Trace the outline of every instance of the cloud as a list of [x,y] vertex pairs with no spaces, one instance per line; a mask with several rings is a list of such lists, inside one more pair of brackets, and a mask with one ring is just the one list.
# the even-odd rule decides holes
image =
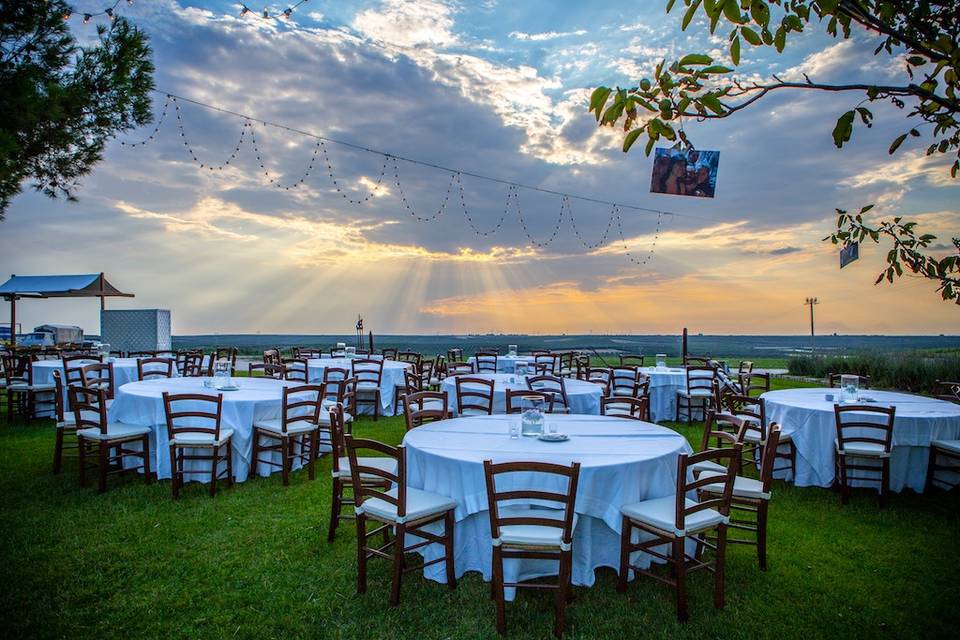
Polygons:
[[950,177],[949,164],[941,154],[926,155],[920,150],[902,151],[896,156],[842,179],[841,184],[857,188],[887,184],[902,186],[929,186],[933,187],[956,188],[958,182]]
[[532,41],[536,42],[552,40],[573,36],[578,36],[587,34],[588,32],[582,28],[577,30],[562,32],[553,31],[537,33],[527,33],[519,31],[513,31],[508,34],[509,37],[521,41]]

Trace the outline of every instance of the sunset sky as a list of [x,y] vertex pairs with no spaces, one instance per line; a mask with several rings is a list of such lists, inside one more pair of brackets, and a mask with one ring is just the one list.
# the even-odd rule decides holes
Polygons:
[[[332,183],[321,151],[309,176],[295,189],[282,188],[304,176],[317,141],[288,131],[253,124],[263,170],[246,133],[237,159],[222,171],[199,167],[183,144],[172,104],[155,140],[133,148],[111,142],[104,162],[83,182],[78,203],[52,201],[28,191],[15,199],[0,227],[0,267],[7,275],[105,272],[112,283],[137,298],[107,302],[114,308],[171,308],[175,333],[349,333],[359,312],[376,333],[677,333],[683,325],[702,333],[791,334],[809,330],[804,298],[818,296],[818,332],[923,334],[958,333],[960,309],[939,299],[931,282],[915,279],[873,287],[886,249],[864,245],[860,261],[840,271],[836,248],[820,241],[834,227],[834,210],[875,203],[877,216],[909,215],[946,245],[960,230],[960,191],[943,156],[924,158],[927,138],[908,138],[896,156],[886,154],[890,141],[911,126],[899,110],[877,103],[873,129],[857,126],[849,146],[837,151],[830,136],[836,117],[859,102],[860,96],[808,92],[776,95],[726,120],[685,126],[696,146],[722,152],[715,200],[649,193],[651,164],[639,144],[629,155],[621,152],[622,131],[598,129],[586,103],[596,84],[633,85],[662,59],[702,51],[726,62],[725,34],[711,37],[701,20],[680,32],[680,11],[665,15],[662,2],[448,2],[441,0],[342,2],[309,0],[287,22],[240,16],[238,3],[159,0],[117,7],[152,37],[158,89],[306,131],[461,170],[666,212],[652,257],[642,266],[630,261],[614,225],[603,248],[585,250],[565,216],[550,246],[531,247],[504,185],[464,176],[464,199],[471,221],[482,231],[504,224],[490,236],[478,236],[465,218],[455,184],[443,209],[451,174],[400,161],[398,167],[403,196],[418,216],[435,220],[418,223],[397,189],[392,160],[332,144],[326,146],[339,188]],[[790,42],[786,53],[746,48],[740,70],[746,76],[800,78],[804,72],[817,81],[902,81],[902,63],[871,56],[878,41],[862,32],[850,41],[833,40],[816,28]],[[184,133],[200,163],[219,165],[232,154],[245,121],[180,102]],[[97,301],[25,301],[17,308],[25,330],[43,322],[75,323],[98,332]],[[562,209],[560,197],[521,189],[519,208],[534,239],[549,239]],[[623,230],[630,256],[649,255],[658,214],[623,210]],[[586,243],[601,239],[611,208],[573,199],[570,210]],[[75,1],[76,13],[99,11],[106,2]],[[70,24],[82,39],[96,32],[76,16]],[[154,131],[152,126],[119,139],[138,142]],[[166,98],[157,93],[154,109],[158,118]],[[266,5],[276,14],[288,5]]]

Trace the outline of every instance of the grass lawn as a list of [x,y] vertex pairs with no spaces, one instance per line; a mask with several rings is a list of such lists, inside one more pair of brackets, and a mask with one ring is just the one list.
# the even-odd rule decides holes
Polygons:
[[[388,608],[389,574],[385,562],[372,562],[368,594],[355,596],[355,541],[352,521],[341,528],[335,544],[325,542],[330,498],[329,460],[322,460],[315,482],[299,471],[285,489],[277,476],[254,479],[209,498],[198,483],[188,486],[179,502],[171,500],[168,480],[148,487],[135,478],[113,479],[106,495],[79,488],[75,461],[68,461],[61,476],[50,473],[54,433],[50,423],[9,424],[0,423],[0,544],[3,567],[1,637],[366,638],[471,638],[496,636],[488,585],[475,574],[466,575],[455,592],[410,573],[398,608]],[[960,493],[898,494],[880,511],[873,493],[856,493],[846,508],[831,491],[776,483],[771,511],[768,572],[757,570],[754,547],[731,546],[727,556],[727,608],[719,612],[712,607],[710,576],[701,572],[690,576],[690,623],[676,623],[671,590],[646,578],[632,582],[626,595],[616,594],[614,570],[600,570],[594,588],[578,588],[568,614],[567,638],[894,637],[954,637],[960,621],[958,598]],[[506,608],[509,638],[549,638],[553,617],[551,594],[526,590]],[[404,433],[401,418],[359,421],[356,432],[397,444]],[[700,425],[676,427],[699,448]]]

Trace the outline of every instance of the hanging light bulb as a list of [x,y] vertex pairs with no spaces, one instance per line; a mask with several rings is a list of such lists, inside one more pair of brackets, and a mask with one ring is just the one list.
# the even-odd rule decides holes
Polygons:
[[114,18],[114,13],[112,8],[106,8],[104,12],[107,16],[111,22]]
[[290,18],[292,12],[292,8],[288,8],[283,11],[283,18],[288,19]]
[[134,0],[127,0],[127,2],[128,6],[132,6],[134,4]]
[[88,24],[92,18],[91,14],[87,13],[83,15],[83,24]]
[[64,21],[68,21],[72,15],[72,12],[68,9],[66,9],[62,14],[61,16]]
[[270,17],[267,9],[264,9],[262,14],[263,18],[267,19]]
[[241,17],[245,16],[250,10],[247,6],[243,5],[240,14]]

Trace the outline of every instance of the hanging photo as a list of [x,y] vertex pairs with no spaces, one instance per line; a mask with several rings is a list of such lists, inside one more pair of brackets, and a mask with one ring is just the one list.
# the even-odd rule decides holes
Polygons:
[[655,153],[651,184],[651,192],[673,195],[681,195],[713,198],[715,192],[720,151],[692,150],[685,150],[665,148],[657,148]]

